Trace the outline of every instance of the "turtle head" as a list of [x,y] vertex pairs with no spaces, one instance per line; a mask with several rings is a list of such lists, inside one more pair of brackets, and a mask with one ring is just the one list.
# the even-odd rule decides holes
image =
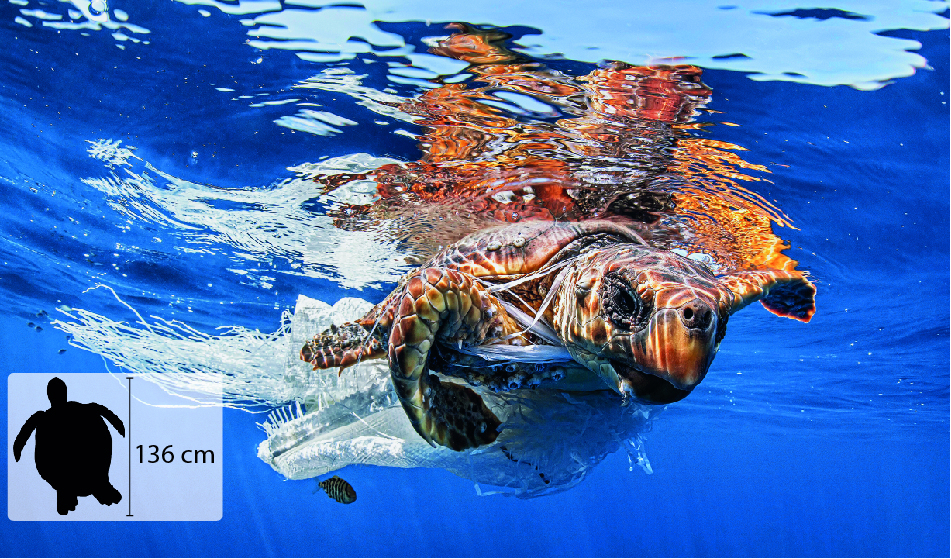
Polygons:
[[51,405],[65,404],[67,401],[67,386],[65,382],[58,377],[54,377],[48,382],[47,389],[47,394],[50,401]]
[[573,274],[574,284],[567,287],[570,305],[563,306],[574,316],[565,313],[560,329],[572,354],[619,392],[650,403],[665,404],[682,399],[703,380],[725,333],[733,297],[729,291],[719,288],[716,279],[705,265],[673,254],[645,247],[628,245],[624,247],[598,252],[580,261]]

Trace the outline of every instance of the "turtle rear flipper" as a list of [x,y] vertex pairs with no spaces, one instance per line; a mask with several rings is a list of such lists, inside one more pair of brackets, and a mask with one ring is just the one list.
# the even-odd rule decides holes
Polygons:
[[61,490],[57,490],[57,512],[61,515],[66,515],[71,511],[75,511],[78,504],[78,496],[72,491],[60,489]]
[[113,504],[118,504],[122,499],[121,493],[107,481],[103,485],[97,488],[92,494],[100,504],[109,506]]
[[313,365],[314,369],[323,369],[335,367],[345,367],[356,364],[362,360],[383,357],[385,353],[384,348],[383,328],[378,327],[374,328],[374,322],[367,324],[365,320],[349,322],[339,326],[332,326],[306,343],[301,350],[301,359]]

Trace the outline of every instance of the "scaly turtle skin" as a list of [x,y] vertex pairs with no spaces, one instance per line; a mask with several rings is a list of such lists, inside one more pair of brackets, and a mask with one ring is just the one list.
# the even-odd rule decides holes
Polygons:
[[[706,265],[644,244],[633,230],[615,222],[591,221],[573,223],[533,222],[507,226],[470,235],[433,257],[426,265],[406,275],[392,293],[361,320],[325,331],[304,346],[300,356],[316,368],[346,367],[365,359],[386,356],[399,399],[418,433],[428,442],[459,450],[491,443],[497,438],[500,422],[472,388],[437,378],[430,368],[474,384],[503,378],[493,389],[509,389],[564,375],[564,367],[586,367],[620,394],[660,405],[682,399],[703,379],[724,336],[730,314],[758,299],[772,313],[807,322],[815,311],[815,287],[798,272],[770,269],[714,275]],[[488,350],[524,348],[535,345],[564,345],[573,362],[557,366],[510,363],[502,369],[479,357]]]

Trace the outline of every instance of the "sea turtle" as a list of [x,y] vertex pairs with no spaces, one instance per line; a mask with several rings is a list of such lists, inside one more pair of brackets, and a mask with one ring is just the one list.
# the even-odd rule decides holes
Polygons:
[[101,504],[109,505],[121,502],[122,496],[109,482],[109,470],[112,454],[112,438],[103,417],[124,437],[125,433],[123,424],[115,414],[106,407],[96,403],[84,404],[67,400],[67,385],[60,379],[55,377],[48,382],[47,394],[51,404],[49,410],[35,412],[21,428],[13,446],[14,458],[18,462],[23,449],[32,433],[36,430],[35,463],[39,475],[57,491],[57,512],[63,516],[76,508],[79,496],[93,495]]
[[446,248],[400,281],[396,289],[361,320],[330,328],[304,345],[300,357],[317,368],[346,367],[364,359],[386,356],[398,396],[416,431],[428,442],[459,450],[489,444],[497,438],[500,422],[475,391],[448,378],[472,384],[486,383],[496,390],[533,386],[583,366],[624,397],[661,405],[683,399],[704,377],[725,334],[729,315],[757,299],[772,313],[808,322],[815,311],[815,287],[788,260],[786,269],[745,270],[716,274],[704,263],[647,245],[630,226],[610,221],[581,222],[526,222],[477,232]]

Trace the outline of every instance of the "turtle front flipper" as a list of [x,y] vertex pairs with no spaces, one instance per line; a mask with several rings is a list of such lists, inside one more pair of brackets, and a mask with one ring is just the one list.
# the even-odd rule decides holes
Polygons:
[[33,432],[41,422],[45,411],[38,411],[31,416],[21,428],[14,441],[13,450],[15,461],[19,461],[22,451]]
[[730,311],[732,313],[757,300],[768,310],[776,315],[795,319],[804,322],[809,322],[816,310],[815,303],[816,287],[798,271],[765,270],[735,272],[718,278],[721,283],[735,295],[734,304]]
[[333,325],[306,343],[301,350],[301,359],[313,365],[315,370],[336,367],[344,368],[356,364],[362,360],[383,357],[385,353],[384,346],[383,327],[379,327],[373,320],[364,319],[359,321],[346,323],[340,326]]
[[427,441],[459,451],[492,443],[497,437],[501,422],[485,404],[481,397],[472,389],[458,384],[442,381],[434,375],[428,374],[420,378],[419,388],[423,394],[423,409],[418,408],[401,400],[416,429]]
[[468,387],[441,381],[429,372],[428,361],[432,349],[437,342],[457,347],[477,345],[489,338],[502,336],[517,328],[498,301],[474,277],[456,271],[439,268],[423,268],[407,280],[394,302],[395,312],[388,342],[388,358],[392,378],[402,405],[415,429],[427,442],[459,450],[489,444],[497,438],[500,421],[485,405],[481,397]]

